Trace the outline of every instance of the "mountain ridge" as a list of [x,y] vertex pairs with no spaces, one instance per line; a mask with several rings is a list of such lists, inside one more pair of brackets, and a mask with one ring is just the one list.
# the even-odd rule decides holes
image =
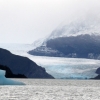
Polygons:
[[28,78],[54,78],[46,72],[45,69],[40,66],[39,67],[36,63],[29,59],[29,58],[16,55],[13,54],[7,50],[0,48],[0,64],[5,66],[9,67],[14,74],[23,74]]
[[93,34],[91,35],[87,34],[83,34],[81,35],[74,36],[64,37],[60,37],[53,39],[51,39],[46,42],[46,46],[42,46],[38,47],[35,49],[28,52],[30,54],[34,55],[47,56],[62,57],[80,58],[85,58],[96,59],[100,59],[100,45],[99,47],[100,41],[100,37],[99,35],[97,36]]

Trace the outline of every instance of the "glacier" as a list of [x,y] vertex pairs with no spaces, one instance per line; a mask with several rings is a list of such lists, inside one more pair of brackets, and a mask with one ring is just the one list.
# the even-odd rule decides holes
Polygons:
[[0,70],[0,85],[26,85],[24,83],[16,81],[13,80],[5,77],[5,71],[4,70]]
[[34,48],[33,45],[29,44],[31,45],[19,44],[20,45],[12,44],[14,45],[10,44],[9,45],[7,44],[0,44],[0,47],[6,49],[10,51],[14,54],[23,56],[27,57],[33,61],[34,61],[39,65],[45,68],[47,73],[51,74],[54,77],[58,79],[86,79],[93,78],[98,75],[95,73],[96,69],[100,67],[100,60],[88,59],[84,59],[80,58],[82,59],[74,58],[68,58],[52,57],[38,56],[34,56],[27,53],[28,50]]
[[98,67],[99,69],[100,62],[99,60],[85,59],[68,58],[52,57],[44,57],[38,56],[40,57],[33,56],[28,57],[32,60],[33,60],[39,65],[45,68],[47,72],[48,73],[55,77],[55,78],[60,79],[85,79],[94,78],[94,77],[98,75],[95,72]]

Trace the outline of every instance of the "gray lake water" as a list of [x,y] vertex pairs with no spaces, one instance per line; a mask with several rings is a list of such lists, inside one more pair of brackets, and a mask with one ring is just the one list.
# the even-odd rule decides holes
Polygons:
[[0,89],[0,100],[100,100],[100,81],[98,80],[61,80],[53,79],[55,80],[49,79],[16,79],[14,80],[20,81],[25,83],[27,85],[17,86],[2,86],[1,84]]

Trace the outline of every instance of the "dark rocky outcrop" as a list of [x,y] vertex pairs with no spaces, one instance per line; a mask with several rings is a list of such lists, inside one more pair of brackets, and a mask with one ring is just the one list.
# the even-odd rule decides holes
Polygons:
[[0,64],[5,66],[9,67],[14,74],[20,74],[24,75],[28,78],[55,78],[53,77],[46,72],[45,69],[40,66],[39,67],[36,63],[29,59],[29,58],[16,55],[15,55],[4,49],[0,48]]
[[24,75],[20,74],[13,74],[11,70],[9,70],[11,69],[6,66],[0,65],[0,70],[5,70],[6,72],[5,77],[8,78],[28,78]]
[[90,79],[100,80],[100,75],[97,76],[93,78]]
[[100,59],[100,36],[97,36],[93,34],[93,35],[86,34],[84,35],[71,36],[67,37],[61,37],[53,39],[51,39],[47,41],[45,46],[42,46],[38,47],[35,49],[28,52],[30,54],[40,56],[47,56],[62,57],[78,58],[83,58],[96,59]]
[[96,77],[90,79],[93,79],[100,80],[100,66],[96,71],[95,73],[98,74]]
[[99,74],[100,76],[100,67],[96,70],[96,74]]

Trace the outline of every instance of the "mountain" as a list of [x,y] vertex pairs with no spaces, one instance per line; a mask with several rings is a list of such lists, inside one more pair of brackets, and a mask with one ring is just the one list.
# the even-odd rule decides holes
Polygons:
[[4,49],[0,48],[0,64],[5,66],[9,67],[14,74],[24,74],[26,77],[31,78],[54,78],[52,76],[47,73],[46,73],[45,69],[40,66],[39,66],[34,62],[29,59],[29,58],[16,55],[15,55]]
[[82,16],[79,18],[74,19],[73,17],[73,20],[69,20],[68,22],[68,20],[61,23],[56,29],[51,32],[51,33],[47,38],[47,40],[54,39],[60,37],[65,37],[74,36],[87,34],[91,35],[92,34],[96,35],[100,35],[100,27],[99,29],[100,25],[100,16],[99,15],[95,16],[91,16],[83,17]]
[[53,39],[51,39],[46,42],[46,46],[42,46],[38,47],[35,49],[31,51],[28,52],[33,55],[48,56],[64,57],[79,58],[87,58],[96,59],[100,59],[100,36],[86,34],[82,35],[84,34],[80,35],[74,36],[65,37],[61,37]]
[[29,51],[28,53],[32,55],[43,56],[48,56],[59,57],[63,57],[80,58],[85,58],[96,59],[100,59],[100,28],[100,19],[97,18],[97,19],[91,16],[91,18],[88,18],[70,21],[66,24],[63,24],[58,27],[54,30],[52,32],[41,44],[41,45],[34,49]]

